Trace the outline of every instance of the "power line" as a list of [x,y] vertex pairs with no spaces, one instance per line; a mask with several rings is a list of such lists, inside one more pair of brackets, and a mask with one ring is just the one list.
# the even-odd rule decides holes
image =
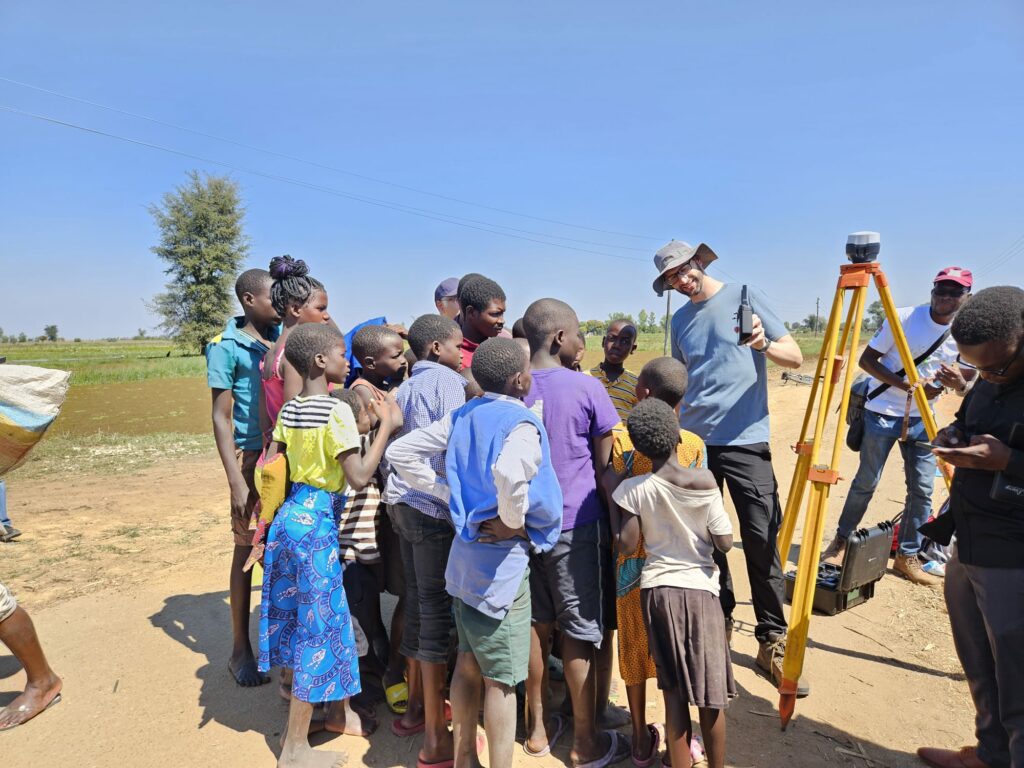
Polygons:
[[1024,235],[1021,235],[1012,245],[993,260],[983,267],[980,271],[975,274],[980,277],[989,274],[1004,266],[1017,257],[1024,253]]
[[[0,76],[0,81],[126,116],[233,145],[242,148],[277,157],[403,190],[469,206],[571,228],[642,240],[659,240],[655,237],[590,227],[533,215],[462,199],[390,181],[332,166],[308,159],[249,144],[225,137],[172,123],[31,84]],[[647,249],[629,248],[599,243],[589,243],[609,247],[616,247],[632,250],[644,251]],[[572,240],[543,233],[541,236]],[[585,243],[589,241],[576,241]]]
[[449,215],[347,192],[330,187],[244,167],[168,147],[123,136],[3,105],[0,105],[2,110],[41,121],[116,140],[224,167],[236,171],[360,202],[367,204],[488,233],[569,250],[625,260],[647,262],[647,259],[577,247],[493,229],[489,226],[479,226]]

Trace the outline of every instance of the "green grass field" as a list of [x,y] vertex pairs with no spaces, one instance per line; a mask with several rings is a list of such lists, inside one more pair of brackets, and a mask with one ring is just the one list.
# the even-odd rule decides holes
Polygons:
[[72,371],[71,385],[98,384],[168,378],[197,377],[205,374],[205,357],[197,355],[184,356],[169,340],[135,340],[64,342],[32,342],[0,346],[0,355],[5,355],[10,363],[16,363]]
[[[72,385],[83,385],[141,381],[153,379],[188,378],[205,376],[205,357],[198,355],[185,355],[169,341],[148,339],[138,340],[65,342],[33,342],[0,346],[0,355],[6,355],[9,362],[72,371]],[[664,347],[664,338],[662,333],[642,333],[638,338],[637,362],[642,363],[661,354]],[[796,338],[806,358],[818,355],[822,338],[798,333]],[[601,358],[601,337],[593,335],[587,338],[587,363],[594,366]]]

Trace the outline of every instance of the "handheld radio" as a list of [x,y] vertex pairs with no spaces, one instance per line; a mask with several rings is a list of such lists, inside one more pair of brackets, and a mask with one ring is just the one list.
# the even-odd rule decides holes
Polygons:
[[741,300],[737,314],[738,328],[738,344],[742,345],[748,341],[753,334],[753,312],[752,307],[749,301],[747,285],[742,285]]

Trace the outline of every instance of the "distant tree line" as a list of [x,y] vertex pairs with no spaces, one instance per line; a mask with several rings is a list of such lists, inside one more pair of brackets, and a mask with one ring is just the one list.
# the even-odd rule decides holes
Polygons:
[[634,325],[639,333],[662,333],[669,316],[664,314],[659,319],[654,311],[640,310],[635,319],[633,315],[620,312],[610,313],[607,320],[588,320],[580,322],[580,329],[586,335],[603,335],[611,323],[620,320],[624,320]]
[[[827,318],[811,313],[804,320],[793,322],[784,322],[785,327],[790,331],[796,333],[823,333],[828,322]],[[867,307],[862,326],[862,332],[872,333],[878,330],[885,319],[884,307],[881,302],[877,300]]]

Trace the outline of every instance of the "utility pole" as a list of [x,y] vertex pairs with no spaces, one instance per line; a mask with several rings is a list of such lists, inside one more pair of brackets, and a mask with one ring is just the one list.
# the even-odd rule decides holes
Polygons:
[[816,300],[816,307],[814,321],[814,334],[816,338],[818,331],[818,319],[820,315],[820,296]]
[[664,332],[663,355],[668,356],[669,334],[671,315],[671,298],[673,289],[669,288],[666,292],[666,311]]

